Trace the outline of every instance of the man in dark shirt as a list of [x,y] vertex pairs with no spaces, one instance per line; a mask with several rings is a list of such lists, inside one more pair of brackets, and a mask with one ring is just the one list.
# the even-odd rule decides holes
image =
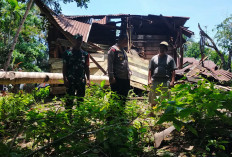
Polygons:
[[168,51],[168,43],[165,41],[164,41],[160,43],[160,50],[158,55],[152,56],[154,57],[150,60],[148,78],[148,84],[151,85],[151,90],[149,96],[149,101],[154,107],[156,104],[156,100],[155,102],[156,96],[160,96],[160,92],[156,91],[156,88],[162,85],[161,89],[163,92],[168,91],[168,88],[174,86],[175,77],[175,73],[176,65],[174,59],[170,56],[165,53]]
[[128,39],[126,35],[123,35],[119,36],[118,42],[109,49],[108,54],[108,68],[109,80],[111,88],[111,90],[115,92],[120,96],[123,103],[125,105],[126,98],[128,94],[128,92],[130,88],[130,78],[131,72],[129,68],[128,62],[128,58],[126,53],[124,49],[127,45],[128,43]]
[[75,36],[76,42],[72,50],[68,50],[64,52],[63,59],[63,75],[64,83],[67,89],[66,91],[69,96],[67,100],[65,108],[71,110],[73,106],[73,102],[74,96],[78,96],[77,97],[78,102],[82,102],[84,100],[83,98],[85,95],[85,88],[86,84],[89,85],[90,81],[89,62],[89,54],[81,49],[82,41],[82,36],[78,35]]

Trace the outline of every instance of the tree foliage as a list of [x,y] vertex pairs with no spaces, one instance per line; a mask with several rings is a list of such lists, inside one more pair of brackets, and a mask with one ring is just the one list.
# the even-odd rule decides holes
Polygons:
[[223,49],[225,55],[229,55],[228,56],[227,68],[231,71],[231,65],[232,49],[232,15],[229,16],[231,17],[226,18],[222,23],[216,26],[216,33],[215,37],[217,41],[219,46]]
[[[7,59],[4,55],[4,60],[6,60],[4,67],[5,70],[7,70],[12,59],[12,57],[14,53],[15,47],[17,43],[19,35],[20,32],[23,25],[24,25],[25,19],[27,19],[28,14],[31,9],[31,6],[33,2],[33,0],[29,0],[27,4],[27,9],[25,9],[23,18],[20,21],[19,27],[18,28],[14,36],[13,41],[10,45],[9,43],[10,48],[6,48],[6,51],[4,52],[5,56],[8,50],[8,52]],[[55,12],[60,13],[61,9],[60,5],[57,0],[43,0],[44,3],[48,5],[52,6]],[[66,0],[62,1],[65,3],[69,2],[76,2],[78,7],[83,7],[87,8],[87,2],[89,2],[89,0]],[[17,0],[7,0],[9,6],[10,4],[11,8],[11,14],[17,9],[19,8]],[[37,67],[36,69],[32,69],[37,71],[39,70]],[[26,2],[23,0],[22,0],[22,2]],[[13,58],[13,62],[14,64],[14,60]],[[1,5],[2,8],[2,5],[4,2]],[[18,15],[17,13],[16,15]]]
[[[60,0],[41,0],[43,3],[47,5],[51,8],[57,13],[59,13],[57,14],[61,13],[62,9],[60,5],[61,0],[60,2]],[[81,7],[82,9],[82,7],[86,8],[89,6],[86,4],[90,2],[90,0],[62,0],[64,4],[75,2],[77,5],[77,7]],[[26,0],[22,0],[24,1]]]
[[184,83],[186,84],[179,84],[172,88],[172,94],[171,98],[162,100],[161,97],[157,98],[158,103],[156,111],[165,110],[163,115],[162,115],[157,123],[161,124],[165,122],[173,122],[173,124],[178,131],[182,131],[186,129],[193,134],[191,141],[193,145],[203,147],[209,154],[206,156],[216,153],[216,156],[221,156],[218,154],[223,152],[224,156],[230,155],[231,151],[230,147],[231,141],[231,135],[232,117],[227,113],[231,113],[232,109],[232,91],[225,91],[215,88],[214,84],[206,80],[202,80],[204,81],[200,81],[196,84]]
[[[11,69],[14,69],[18,63],[22,63],[18,66],[28,71],[38,71],[45,70],[46,65],[48,57],[47,48],[45,44],[46,36],[46,22],[42,17],[38,16],[39,12],[38,8],[35,5],[30,12],[24,24],[24,26],[19,36],[19,39],[16,45],[16,49],[13,51],[13,55],[11,65]],[[22,3],[18,3],[6,2],[5,0],[1,2],[0,8],[1,12],[1,16],[0,23],[1,21],[0,30],[0,62],[1,68],[5,61],[11,45],[12,41],[26,8],[26,5]]]
[[[184,45],[186,46],[184,53],[184,57],[192,57],[197,59],[201,59],[200,47],[199,42],[191,41],[186,41],[188,42]],[[204,52],[205,55],[208,56],[208,59],[213,61],[213,62],[219,66],[221,65],[221,61],[220,58],[216,52],[211,48],[205,47]]]
[[[214,61],[217,65],[224,65],[220,68],[222,68],[226,70],[230,70],[231,71],[232,66],[231,62],[232,52],[232,14],[231,16],[227,18],[221,23],[217,25],[215,29],[216,31],[215,38],[220,49],[221,50],[217,50],[223,55],[220,57],[224,57],[225,61],[225,63],[222,63],[222,59],[220,58],[219,54],[217,54],[215,50],[211,48],[211,46],[206,43],[207,44],[205,45],[210,47],[205,47],[204,52],[205,55],[209,57],[210,60]],[[195,42],[191,40],[190,40],[186,43],[186,47],[185,54],[184,52],[185,57],[192,57],[200,59],[200,46],[198,42]]]

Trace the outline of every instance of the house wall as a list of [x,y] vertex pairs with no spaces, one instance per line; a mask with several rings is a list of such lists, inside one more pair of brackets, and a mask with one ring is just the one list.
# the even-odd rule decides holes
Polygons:
[[[133,35],[132,38],[132,42],[134,46],[140,49],[140,52],[138,53],[142,53],[139,55],[141,56],[145,59],[150,59],[155,55],[159,53],[159,48],[160,42],[164,41],[168,41],[169,39],[167,35]],[[167,54],[171,55],[173,58],[173,48],[170,46],[169,45]]]

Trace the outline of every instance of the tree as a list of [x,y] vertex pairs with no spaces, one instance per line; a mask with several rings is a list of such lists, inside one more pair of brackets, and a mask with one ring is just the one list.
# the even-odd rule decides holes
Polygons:
[[[26,19],[30,9],[31,9],[32,4],[34,0],[29,0],[27,4],[27,8],[23,17],[18,28],[14,38],[13,41],[12,45],[8,54],[7,60],[4,66],[4,70],[7,71],[8,68],[10,63],[13,52],[19,36],[19,34]],[[46,4],[49,4],[54,6],[54,10],[57,12],[60,12],[61,10],[59,3],[59,1],[57,0],[44,0],[42,1]],[[83,7],[81,6],[87,7],[87,2],[89,2],[89,0],[74,0],[77,4],[77,7]],[[11,4],[16,4],[17,2],[17,0],[9,0],[7,1]],[[65,3],[69,2],[67,3],[73,2],[73,0],[64,0],[62,1]]]
[[199,43],[192,41],[187,41],[185,45],[185,48],[184,57],[189,57],[198,58],[198,59],[200,58],[200,54]]
[[[15,46],[17,42],[19,35],[20,32],[25,21],[29,11],[33,2],[33,0],[31,0],[28,2],[27,9],[28,10],[26,10],[24,15],[20,23],[14,38],[13,37],[13,42],[9,52],[8,55],[7,60],[4,66],[4,70],[7,71],[8,67],[9,66],[12,55],[15,48]],[[17,1],[15,0],[7,0],[11,3],[17,3]]]
[[[199,42],[191,41],[187,41],[185,45],[186,47],[184,53],[184,57],[192,57],[197,59],[201,59],[200,47]],[[216,52],[216,51],[211,48],[205,47],[204,52],[205,56],[208,56],[208,59],[213,61],[213,62],[219,66],[220,64],[221,66],[221,62],[220,58]]]
[[206,33],[201,29],[200,24],[198,24],[198,26],[200,30],[200,34],[201,36],[200,40],[199,44],[200,42],[200,49],[202,54],[205,47],[206,46],[214,49],[216,52],[220,57],[223,69],[226,69],[226,65],[225,56],[218,48],[213,39]]
[[[217,32],[215,36],[218,42],[218,47],[219,45],[221,49],[222,47],[222,51],[218,49],[218,48],[213,39],[206,34],[201,28],[198,24],[200,30],[201,38],[200,42],[198,43],[192,41],[188,41],[186,45],[187,49],[185,52],[185,56],[190,57],[199,58],[201,54],[201,50],[204,50],[203,54],[204,54],[209,57],[209,59],[213,61],[218,65],[222,66],[223,69],[231,71],[231,67],[232,47],[232,17],[229,17],[224,20],[221,24],[217,25]],[[203,46],[204,47],[203,49],[199,48]]]
[[13,34],[14,36],[14,30],[18,27],[15,27],[19,24],[21,16],[20,13],[21,11],[19,5],[18,7],[18,3],[8,3],[4,0],[0,2],[0,17],[1,15],[0,22],[0,50],[1,54],[0,63],[1,63],[6,60],[6,55],[9,48],[11,44],[12,38]]
[[[12,62],[11,69],[14,69],[17,64],[21,62],[20,67],[28,71],[38,71],[45,70],[46,65],[48,57],[47,46],[43,43],[46,39],[46,31],[44,31],[44,25],[46,25],[46,21],[42,18],[38,16],[39,10],[35,5],[31,10],[24,24],[24,26],[19,35],[18,41],[12,54],[13,58],[12,57]],[[17,10],[11,5],[5,1],[1,1],[0,10],[2,19],[1,17],[0,22],[1,22],[0,29],[0,66],[5,62],[7,56],[7,52],[9,52],[9,48],[12,42],[14,34],[16,33],[17,28],[20,21],[20,17],[25,13],[26,5],[21,3],[17,4]],[[17,11],[17,16],[15,15]]]
[[216,33],[215,37],[217,40],[219,46],[223,49],[224,53],[228,55],[228,59],[226,67],[226,71],[227,70],[231,71],[231,65],[232,49],[232,15],[229,16],[231,17],[226,18],[222,23],[216,26]]

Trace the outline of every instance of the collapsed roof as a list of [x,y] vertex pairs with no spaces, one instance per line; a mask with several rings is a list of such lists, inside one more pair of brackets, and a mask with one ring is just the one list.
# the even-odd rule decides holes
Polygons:
[[206,78],[219,84],[226,84],[224,85],[231,83],[232,77],[232,73],[228,71],[221,69],[218,68],[218,67],[213,61],[209,60],[201,61],[197,60],[194,58],[184,58],[184,62],[183,69],[176,70],[176,74],[178,78],[183,78],[181,77],[186,76],[188,81],[192,82],[196,82],[199,80],[201,76]]

